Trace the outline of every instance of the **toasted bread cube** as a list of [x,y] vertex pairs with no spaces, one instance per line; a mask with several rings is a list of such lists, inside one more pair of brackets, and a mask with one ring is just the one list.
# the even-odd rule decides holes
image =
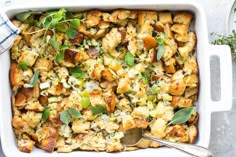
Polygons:
[[160,12],[159,15],[159,21],[164,24],[172,24],[173,23],[172,18],[172,16],[170,12]]
[[122,120],[122,126],[124,130],[124,131],[129,130],[135,127],[135,122],[133,118],[129,115],[127,115],[123,117]]
[[28,63],[26,64],[31,67],[35,64],[35,62],[38,56],[38,53],[37,53],[33,51],[24,51],[21,55],[19,59],[18,60],[19,63],[22,62]]
[[88,28],[93,27],[99,24],[99,23],[101,19],[102,14],[101,11],[95,10],[90,11],[87,15],[86,20],[86,22],[85,20],[86,25]]
[[88,133],[88,132],[90,128],[90,122],[85,121],[81,119],[77,119],[73,121],[72,125],[72,129],[74,133]]
[[173,58],[169,59],[169,60],[165,62],[165,71],[168,73],[175,73],[176,71],[175,66],[176,62],[175,58]]
[[179,47],[178,50],[182,57],[185,57],[189,55],[189,53],[193,51],[197,41],[196,36],[194,32],[190,32],[188,35],[188,41],[184,43],[184,46],[183,47]]
[[43,71],[50,71],[52,66],[52,61],[49,60],[45,58],[38,58],[35,64],[35,68]]
[[198,130],[196,126],[194,125],[192,125],[188,127],[189,139],[189,143],[193,144],[196,140],[198,132]]
[[179,96],[183,94],[185,90],[186,86],[184,79],[183,72],[184,71],[180,70],[178,71],[172,75],[171,79],[171,83],[169,89],[169,93],[173,95],[179,95]]
[[32,152],[33,148],[35,144],[35,142],[29,139],[25,140],[26,139],[20,139],[17,141],[19,150],[23,152],[28,153]]
[[180,12],[175,14],[173,19],[174,23],[183,24],[187,25],[188,26],[189,26],[193,17],[194,16],[190,13],[186,12]]
[[192,100],[184,97],[174,96],[172,100],[172,103],[171,103],[174,108],[178,108],[176,107],[181,108],[185,108],[190,107],[194,104],[192,104]]
[[151,131],[152,135],[154,135],[156,137],[161,139],[165,137],[166,135],[165,130],[167,126],[167,122],[161,118],[157,118],[151,126]]
[[141,106],[134,108],[132,114],[131,112],[131,116],[135,118],[144,119],[148,117],[149,115],[149,111],[147,107],[145,106]]
[[198,74],[198,69],[197,62],[195,57],[192,57],[188,58],[188,59],[184,64],[184,66],[183,71],[188,74]]
[[114,112],[116,103],[116,97],[112,89],[111,89],[108,91],[103,93],[103,97],[106,103],[106,107],[107,111],[111,113]]
[[198,76],[196,74],[192,74],[190,75],[185,77],[184,80],[186,84],[187,87],[196,87],[198,84]]
[[125,93],[130,91],[131,90],[130,83],[129,85],[130,81],[128,77],[125,78],[121,78],[119,81],[117,89],[117,93]]
[[171,30],[176,33],[182,35],[186,35],[188,32],[188,26],[183,24],[174,24],[173,26],[172,24]]
[[24,84],[23,79],[24,75],[23,77],[23,71],[16,66],[19,66],[15,63],[14,62],[11,66],[10,71],[10,79],[12,86],[17,86],[22,85]]
[[148,50],[156,47],[157,46],[157,42],[155,38],[151,36],[147,36],[142,38],[144,45],[144,47]]

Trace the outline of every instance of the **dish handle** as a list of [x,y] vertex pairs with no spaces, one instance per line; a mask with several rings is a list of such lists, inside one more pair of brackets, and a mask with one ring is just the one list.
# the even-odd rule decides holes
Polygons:
[[229,46],[225,45],[210,45],[209,48],[209,58],[211,58],[213,56],[219,57],[219,62],[220,62],[219,66],[220,70],[219,69],[220,77],[220,100],[214,101],[210,98],[210,108],[212,112],[227,111],[231,109],[232,107],[232,93],[233,89],[232,80],[232,66],[231,51]]

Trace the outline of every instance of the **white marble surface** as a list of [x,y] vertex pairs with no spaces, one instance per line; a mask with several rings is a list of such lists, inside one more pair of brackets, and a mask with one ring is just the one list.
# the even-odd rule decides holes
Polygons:
[[[232,99],[233,103],[233,108],[232,110],[227,112],[222,112],[214,113],[213,112],[211,122],[212,120],[211,131],[211,139],[209,148],[213,151],[214,155],[214,157],[235,157],[236,155],[236,136],[235,132],[236,128],[236,99]],[[226,34],[226,25],[227,27],[226,19],[228,16],[229,10],[231,7],[231,5],[234,0],[195,0],[202,4],[205,10],[207,18],[208,24],[209,36],[210,40],[213,40],[213,37],[209,34],[212,32],[216,32],[222,34]],[[233,72],[234,70],[233,77],[233,88],[234,86],[233,96],[236,97],[236,65],[234,62],[233,67]],[[0,157],[4,157],[4,156],[0,147]],[[0,2],[2,1],[4,0],[0,0]]]

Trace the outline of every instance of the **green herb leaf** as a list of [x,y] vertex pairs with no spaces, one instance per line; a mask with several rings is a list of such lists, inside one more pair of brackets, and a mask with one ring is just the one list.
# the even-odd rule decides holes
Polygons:
[[78,19],[73,19],[72,21],[71,19],[70,26],[71,26],[75,28],[78,28],[80,25],[80,20]]
[[67,125],[71,122],[71,118],[68,112],[64,110],[60,113],[60,121]]
[[153,95],[158,93],[160,91],[160,87],[159,89],[158,85],[153,85],[151,88],[151,94],[153,94]]
[[19,62],[18,64],[18,68],[22,69],[23,70],[27,70],[28,68],[28,63],[23,61],[24,62]]
[[195,107],[188,107],[190,108],[185,108],[180,110],[175,113],[173,118],[172,119],[169,123],[168,125],[173,124],[181,124],[186,122],[190,118],[192,113],[193,113],[194,110],[195,112]]
[[51,111],[50,107],[46,107],[43,112],[42,118],[43,120],[47,120],[48,119],[50,114],[50,109]]
[[226,45],[230,46],[231,50],[232,57],[234,62],[236,62],[236,43],[235,45],[236,41],[236,31],[234,30],[233,29],[232,33],[226,36],[222,35],[219,35],[215,33],[210,34],[216,36],[216,38],[212,43],[212,44],[217,45]]
[[103,113],[107,110],[106,109],[103,105],[99,105],[97,106],[92,106],[91,109],[92,113],[95,115]]
[[60,31],[64,32],[66,28],[64,25],[60,24],[58,24],[57,26],[56,24],[56,28],[59,32]]
[[81,104],[82,108],[86,108],[90,105],[90,101],[89,97],[85,96],[87,97],[82,97],[80,104]]
[[164,44],[164,39],[162,38],[158,38],[157,41],[158,45],[160,45]]
[[39,74],[39,69],[37,69],[34,74],[30,81],[30,84],[33,88],[35,86],[38,80]]
[[32,15],[32,12],[22,12],[24,13],[20,13],[16,15],[16,18],[21,21],[23,22],[24,21]]
[[158,46],[157,57],[158,62],[162,57],[163,56],[165,47],[164,44],[161,44]]
[[142,79],[144,84],[147,84],[149,80],[151,74],[149,73],[151,72],[145,71],[142,76],[144,77]]
[[71,72],[72,76],[77,77],[75,78],[80,78],[81,79],[85,77],[85,76],[84,72],[77,67],[75,67],[71,69]]
[[134,64],[134,55],[128,51],[125,56],[125,61],[131,68]]
[[76,118],[78,118],[82,117],[82,116],[80,112],[73,108],[69,107],[68,110],[71,115]]
[[62,62],[64,59],[64,54],[61,50],[60,52],[57,52],[56,58],[57,62]]
[[67,34],[68,38],[72,39],[76,39],[75,38],[77,34],[77,29],[73,28],[74,27],[69,27],[66,31],[66,36]]
[[50,46],[51,44],[57,51],[59,49],[60,45],[61,44],[57,43],[59,42],[53,39],[49,39]]

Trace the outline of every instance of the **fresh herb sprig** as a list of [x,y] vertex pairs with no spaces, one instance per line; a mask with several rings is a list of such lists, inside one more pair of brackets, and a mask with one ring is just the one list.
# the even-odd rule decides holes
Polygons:
[[216,38],[212,43],[212,44],[217,45],[226,45],[230,46],[233,60],[234,61],[236,62],[236,32],[234,29],[231,34],[227,36],[221,35],[214,33],[211,34],[216,36]]

